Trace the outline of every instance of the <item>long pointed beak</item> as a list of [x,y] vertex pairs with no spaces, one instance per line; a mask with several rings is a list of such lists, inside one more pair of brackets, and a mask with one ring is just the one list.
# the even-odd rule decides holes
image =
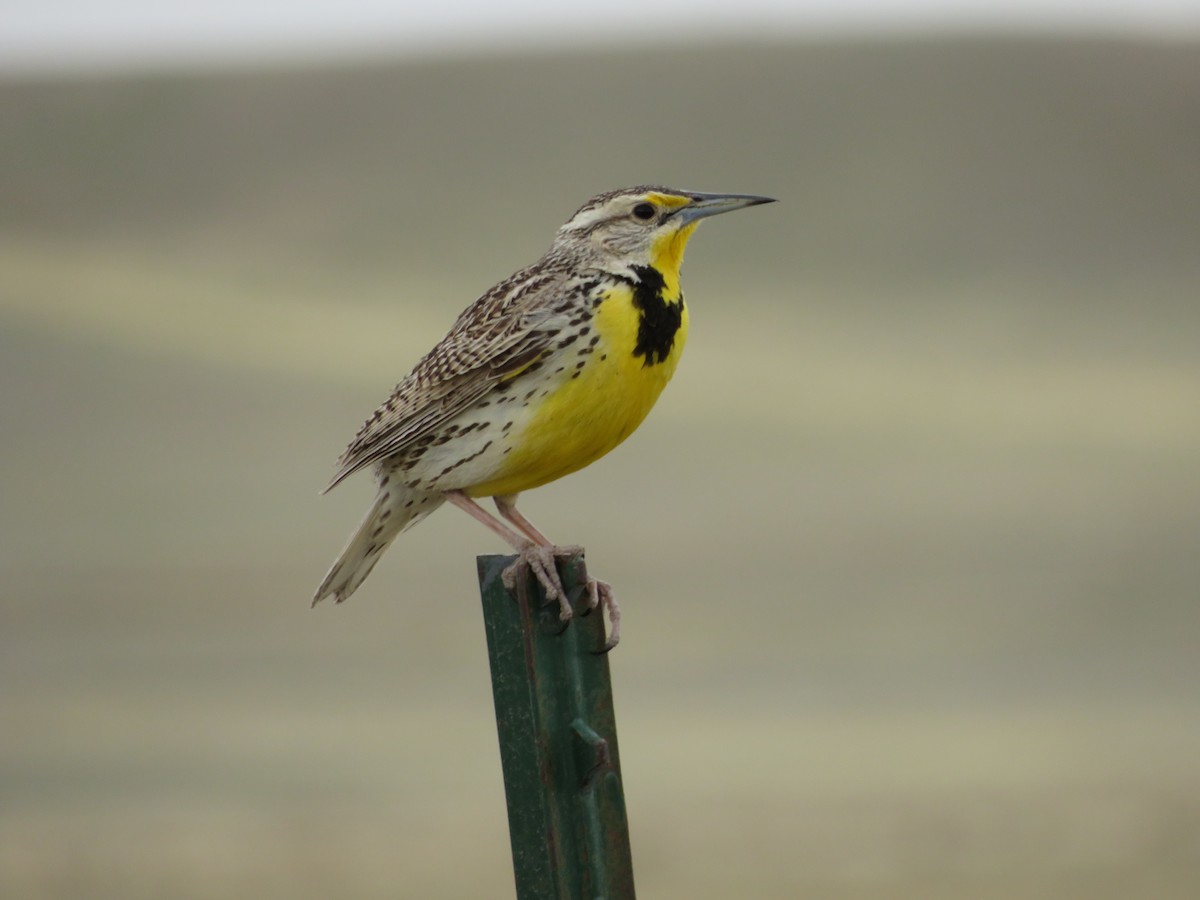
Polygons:
[[774,198],[762,196],[734,194],[688,193],[692,201],[689,205],[680,208],[672,215],[686,224],[711,216],[751,206],[775,202]]

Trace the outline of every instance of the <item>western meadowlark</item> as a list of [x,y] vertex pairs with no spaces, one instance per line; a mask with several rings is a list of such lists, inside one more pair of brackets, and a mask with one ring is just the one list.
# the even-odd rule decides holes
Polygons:
[[[679,283],[685,244],[704,217],[772,201],[760,196],[693,193],[649,185],[603,193],[587,201],[559,230],[544,257],[491,288],[459,315],[449,332],[397,386],[387,401],[366,421],[339,461],[340,468],[326,491],[360,469],[374,465],[380,488],[372,507],[315,593],[313,604],[330,595],[341,603],[358,588],[392,540],[448,500],[500,535],[520,556],[504,576],[511,588],[518,566],[529,567],[566,620],[573,614],[556,570],[555,557],[579,548],[558,548],[516,509],[517,495],[583,468],[616,447],[639,426],[675,370],[688,332],[688,314]],[[606,607],[612,624],[606,650],[619,641],[619,609],[609,585],[589,577],[589,603]],[[475,503],[479,497],[492,497],[503,522]]]

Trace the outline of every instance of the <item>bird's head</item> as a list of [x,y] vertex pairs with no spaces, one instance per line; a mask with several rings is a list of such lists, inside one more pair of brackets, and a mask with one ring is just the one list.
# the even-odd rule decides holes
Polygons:
[[602,258],[624,265],[650,265],[664,272],[678,273],[687,241],[703,218],[749,206],[773,202],[772,198],[750,195],[697,193],[656,186],[639,186],[600,194],[586,202],[558,231],[554,244],[556,249]]

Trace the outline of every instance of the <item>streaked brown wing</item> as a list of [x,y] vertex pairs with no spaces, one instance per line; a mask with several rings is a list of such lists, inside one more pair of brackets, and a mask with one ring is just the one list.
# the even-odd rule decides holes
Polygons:
[[502,381],[515,376],[552,349],[560,324],[554,301],[561,280],[552,273],[539,273],[532,267],[495,286],[461,314],[451,330],[397,386],[390,398],[366,421],[339,460],[339,470],[324,491],[328,491],[351,474],[397,453],[476,403]]

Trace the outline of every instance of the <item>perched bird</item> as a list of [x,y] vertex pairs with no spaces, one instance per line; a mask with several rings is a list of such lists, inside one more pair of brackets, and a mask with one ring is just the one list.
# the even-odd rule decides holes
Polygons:
[[[544,257],[491,288],[459,315],[449,332],[396,387],[389,399],[366,421],[339,461],[340,468],[325,491],[359,470],[373,465],[380,488],[372,507],[315,593],[313,604],[330,595],[340,604],[359,587],[393,539],[447,501],[469,513],[507,542],[520,556],[504,575],[511,589],[519,567],[529,567],[567,621],[572,613],[556,569],[555,557],[579,550],[555,545],[515,508],[518,494],[579,470],[615,448],[638,427],[675,371],[688,332],[688,315],[679,281],[685,245],[703,217],[773,201],[760,196],[695,193],[654,186],[640,186],[601,194],[587,201],[559,230]],[[588,578],[589,603],[607,608],[611,625],[606,650],[619,641],[619,609],[609,584]],[[475,501],[492,496],[501,518],[497,519]]]

